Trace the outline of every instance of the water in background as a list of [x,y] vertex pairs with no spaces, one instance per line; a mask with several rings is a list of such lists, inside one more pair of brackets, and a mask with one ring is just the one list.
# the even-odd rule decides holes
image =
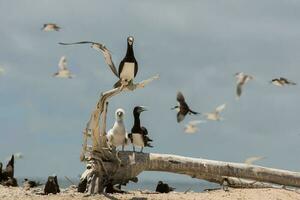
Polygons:
[[[162,180],[162,181],[167,183],[172,187],[176,188],[176,191],[181,192],[183,192],[189,189],[192,191],[197,192],[201,192],[205,189],[212,188],[217,188],[221,187],[217,184],[212,183],[205,181],[193,179],[190,180],[192,181],[182,181],[166,180]],[[148,180],[139,180],[139,182],[137,183],[133,183],[131,182],[127,184],[128,185],[122,187],[122,189],[127,190],[144,190],[155,191],[156,187],[158,181]],[[66,188],[73,184],[71,184],[71,182],[64,178],[58,177],[58,182],[61,188]],[[47,178],[32,178],[32,177],[28,179],[30,180],[34,180],[39,182],[43,184],[45,184],[47,180]],[[78,178],[70,178],[72,182],[76,185],[78,184],[79,180]],[[22,186],[24,178],[18,178],[18,182],[19,186]]]

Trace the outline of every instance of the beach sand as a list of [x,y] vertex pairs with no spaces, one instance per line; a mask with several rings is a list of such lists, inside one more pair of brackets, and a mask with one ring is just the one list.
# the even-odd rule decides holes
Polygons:
[[117,194],[105,196],[103,195],[99,195],[84,197],[84,194],[78,193],[72,188],[64,190],[58,195],[38,195],[34,193],[42,189],[37,189],[25,190],[21,187],[14,188],[10,187],[11,188],[0,186],[0,199],[3,200],[75,200],[82,199],[91,200],[114,199],[118,199],[123,200],[127,199],[136,200],[140,199],[155,200],[177,200],[181,199],[202,200],[216,200],[220,199],[225,200],[295,200],[300,199],[300,194],[296,192],[292,191],[288,191],[283,189],[231,189],[227,192],[220,190],[205,192],[200,193],[190,192],[186,194],[179,192],[174,192],[167,194],[143,194],[143,192],[137,191],[131,191],[130,194]]

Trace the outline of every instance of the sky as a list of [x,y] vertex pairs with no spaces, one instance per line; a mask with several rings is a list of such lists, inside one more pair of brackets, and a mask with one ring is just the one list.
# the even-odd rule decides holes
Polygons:
[[[159,73],[160,79],[153,82],[143,89],[125,93],[111,99],[108,110],[108,128],[114,124],[114,113],[117,108],[125,109],[125,122],[127,130],[131,129],[133,122],[132,109],[137,105],[147,106],[149,111],[142,113],[141,120],[153,141],[154,149],[146,148],[145,152],[164,153],[223,161],[240,162],[251,156],[265,156],[265,159],[256,163],[263,166],[299,171],[300,161],[297,155],[300,153],[300,127],[298,118],[300,95],[299,85],[280,88],[269,84],[270,79],[283,76],[300,84],[300,25],[300,2],[295,0],[282,1],[276,0],[226,0],[155,1],[135,0],[110,1],[94,0],[86,1],[58,0],[0,1],[0,67],[6,71],[0,76],[0,159],[3,163],[10,154],[23,151],[24,158],[16,161],[16,175],[45,177],[54,173],[60,176],[76,177],[83,172],[84,164],[79,162],[79,156],[83,139],[82,132],[99,97],[100,93],[111,89],[117,80],[106,65],[102,55],[87,45],[75,46],[60,46],[57,42],[71,42],[90,40],[103,43],[111,50],[114,63],[118,66],[126,51],[126,38],[130,35],[135,37],[134,49],[139,68],[135,81],[141,81]],[[222,114],[224,121],[201,124],[199,132],[192,135],[185,134],[183,130],[185,124],[190,120],[203,119],[203,116],[188,116],[180,125],[176,121],[176,112],[169,109],[176,104],[176,92],[181,90],[192,109],[202,113],[211,111],[218,105],[226,103],[227,107]],[[77,76],[71,80],[53,78],[52,74],[56,72],[59,59],[63,55],[67,56],[69,69]],[[256,78],[247,84],[239,101],[235,99],[235,72],[244,72]],[[161,178],[181,180],[192,180],[187,177],[162,173],[146,172],[139,177],[143,180]],[[58,32],[41,32],[43,23],[56,23],[63,28]]]

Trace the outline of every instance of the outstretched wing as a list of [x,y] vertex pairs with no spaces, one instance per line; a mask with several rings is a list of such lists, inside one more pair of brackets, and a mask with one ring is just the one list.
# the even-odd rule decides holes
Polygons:
[[243,85],[244,84],[240,83],[237,85],[236,94],[238,98],[241,96],[242,92],[242,87]]
[[185,99],[182,93],[180,92],[181,91],[177,92],[177,101],[180,103],[184,103],[185,101]]
[[67,45],[82,44],[92,44],[92,48],[94,48],[96,50],[100,50],[102,53],[104,57],[106,63],[110,68],[114,74],[119,78],[118,73],[114,64],[112,60],[112,57],[110,51],[102,44],[96,42],[88,41],[82,41],[80,42],[68,43],[64,43],[60,42],[59,44],[63,45]]
[[58,65],[60,70],[67,70],[67,61],[65,56],[62,56],[60,59],[59,64]]
[[221,105],[216,108],[216,112],[219,113],[225,109],[226,105],[227,104],[223,104]]

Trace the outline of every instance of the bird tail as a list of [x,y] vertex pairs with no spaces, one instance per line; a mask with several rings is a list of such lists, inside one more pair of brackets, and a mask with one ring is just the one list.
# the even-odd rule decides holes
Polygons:
[[190,113],[197,115],[197,114],[201,114],[201,113],[193,111],[194,110],[190,110],[189,109]]
[[112,87],[117,88],[121,86],[121,80],[118,80],[114,85],[114,86]]

